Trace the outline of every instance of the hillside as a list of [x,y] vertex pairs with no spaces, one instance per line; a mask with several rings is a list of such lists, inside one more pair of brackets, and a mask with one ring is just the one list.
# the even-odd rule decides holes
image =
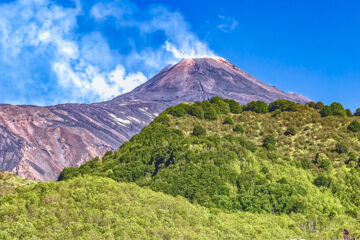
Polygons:
[[274,218],[287,216],[297,223],[293,227],[283,226],[283,230],[300,229],[302,237],[323,239],[340,238],[345,228],[355,235],[360,235],[360,226],[358,222],[360,215],[360,170],[359,166],[360,148],[360,134],[359,117],[350,116],[338,103],[327,106],[311,103],[306,106],[286,101],[276,101],[268,106],[263,102],[254,102],[242,107],[234,101],[214,98],[210,101],[182,104],[170,108],[154,120],[151,124],[114,152],[107,152],[102,159],[96,158],[78,168],[66,168],[60,176],[60,180],[66,180],[84,174],[108,177],[121,182],[133,182],[140,186],[175,196],[183,196],[193,203],[199,204],[210,209],[217,209],[231,213],[248,212]]
[[36,182],[21,178],[13,174],[6,172],[0,172],[0,198],[5,195],[8,194],[13,193],[17,187],[21,187],[31,185],[36,183]]
[[18,190],[16,194],[7,195],[0,200],[0,239],[8,240],[21,239],[135,239],[210,239],[273,239],[296,238],[302,235],[298,225],[304,221],[300,217],[283,215],[279,216],[240,212],[236,213],[227,213],[215,210],[211,210],[189,202],[181,197],[173,197],[128,183],[117,183],[112,179],[86,176],[72,179],[68,181],[40,183]]
[[170,106],[183,102],[203,101],[215,96],[234,99],[241,103],[246,103],[256,100],[262,100],[270,102],[281,98],[303,103],[308,102],[308,99],[297,94],[290,94],[261,82],[224,59],[200,58],[198,59],[185,59],[176,64],[167,67],[146,82],[130,92],[119,96],[109,101],[90,104],[63,104],[49,107],[0,105],[0,171],[9,171],[26,178],[44,181],[56,179],[64,167],[78,166],[82,164],[96,156],[102,155],[107,151],[116,149],[153,120],[160,113]]

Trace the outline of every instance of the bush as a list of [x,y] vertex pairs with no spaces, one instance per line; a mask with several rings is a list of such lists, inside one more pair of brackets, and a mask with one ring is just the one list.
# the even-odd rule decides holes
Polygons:
[[274,136],[272,135],[268,135],[263,139],[263,143],[262,146],[269,150],[274,150],[276,147],[276,140]]
[[346,112],[346,116],[351,117],[353,116],[353,114],[350,109],[346,109],[345,112]]
[[203,101],[201,105],[204,111],[204,118],[210,120],[217,120],[218,115],[215,109],[211,103],[207,101]]
[[231,117],[229,116],[228,116],[224,119],[223,124],[228,124],[232,125],[234,123]]
[[204,111],[202,107],[201,106],[197,106],[193,105],[189,107],[188,108],[187,112],[192,116],[194,116],[200,119],[204,119]]
[[216,96],[212,98],[211,98],[210,102],[214,107],[217,113],[222,114],[226,114],[230,112],[230,108],[229,104],[222,99]]
[[348,148],[346,144],[342,143],[337,143],[336,146],[335,151],[340,154],[346,153],[348,152]]
[[230,99],[224,99],[225,102],[228,103],[228,104],[230,108],[230,112],[236,114],[237,114],[241,113],[243,109],[242,110],[242,106],[239,103],[234,100]]
[[325,106],[320,112],[321,116],[324,117],[330,116],[333,115],[332,110],[330,106]]
[[354,114],[356,116],[360,116],[360,108],[357,108]]
[[246,111],[250,111],[258,113],[265,113],[269,112],[268,106],[265,102],[261,101],[253,101],[255,102],[250,102],[249,104],[245,106],[244,110]]
[[343,107],[340,103],[335,102],[331,104],[332,115],[337,116],[346,116],[346,112]]
[[276,110],[272,112],[272,117],[280,116],[282,111],[280,109],[276,109]]
[[244,133],[244,127],[243,129],[242,125],[238,124],[233,128],[233,131],[237,132]]
[[347,129],[350,131],[355,132],[359,132],[360,130],[360,123],[358,121],[354,120],[355,121],[352,121],[349,125]]
[[315,178],[314,183],[317,187],[323,186],[325,187],[329,186],[329,182],[328,178],[327,178],[324,176],[317,176],[319,177]]
[[282,111],[296,111],[296,104],[294,102],[286,100],[281,99],[276,101],[275,101],[269,104],[269,112],[272,112],[278,109],[280,109]]
[[332,164],[331,163],[331,162],[327,156],[325,155],[327,154],[321,153],[317,153],[315,159],[314,163],[320,168],[325,169],[323,170],[328,170],[330,169]]
[[188,107],[184,104],[178,104],[180,105],[173,106],[168,109],[168,113],[174,116],[175,117],[180,117],[184,116],[187,112],[186,108]]
[[196,136],[205,136],[206,134],[206,129],[205,129],[201,126],[200,125],[196,125],[193,129],[193,135]]
[[287,129],[284,134],[287,136],[289,135],[293,136],[296,135],[296,130],[293,128],[291,127]]

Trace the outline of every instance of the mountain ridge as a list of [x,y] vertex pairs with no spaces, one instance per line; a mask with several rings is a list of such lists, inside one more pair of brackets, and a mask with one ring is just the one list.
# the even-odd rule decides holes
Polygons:
[[226,60],[218,60],[210,58],[185,59],[174,65],[166,67],[152,78],[132,91],[114,98],[108,101],[89,104],[70,103],[44,107],[29,105],[0,105],[0,171],[8,171],[29,179],[46,181],[57,179],[59,173],[64,167],[77,166],[96,156],[102,155],[107,151],[116,149],[144,127],[155,117],[168,107],[183,102],[191,102],[207,100],[214,96],[233,99],[241,103],[245,103],[256,100],[263,100],[269,102],[282,98],[298,102],[305,103],[309,99],[288,94],[265,84],[241,70]]

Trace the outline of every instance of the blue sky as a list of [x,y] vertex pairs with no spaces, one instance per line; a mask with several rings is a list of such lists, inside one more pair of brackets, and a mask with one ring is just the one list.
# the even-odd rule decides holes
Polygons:
[[276,86],[284,91],[300,93],[314,100],[330,103],[337,100],[353,110],[360,106],[360,31],[360,15],[357,11],[360,7],[360,3],[356,1],[256,0],[220,1],[190,0],[111,0],[107,1],[89,0],[15,0],[2,0],[0,6],[0,103],[46,105],[69,102],[90,102],[108,100],[115,96],[128,91],[145,81],[167,65],[186,57],[220,56],[227,59],[247,72],[268,84]]

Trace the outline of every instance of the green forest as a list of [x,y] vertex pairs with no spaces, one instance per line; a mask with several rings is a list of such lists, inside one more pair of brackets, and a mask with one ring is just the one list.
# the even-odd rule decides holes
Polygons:
[[169,108],[161,114],[148,126],[114,152],[110,151],[103,156],[99,156],[79,167],[65,168],[60,175],[59,182],[35,183],[4,173],[0,183],[4,190],[0,192],[0,239],[285,239],[294,238],[317,239],[341,239],[345,228],[353,236],[360,237],[360,108],[354,114],[339,103],[333,103],[328,106],[320,102],[303,105],[284,100],[279,100],[269,104],[261,101],[252,102],[246,105],[240,105],[233,100],[214,97],[208,101],[181,104]]

